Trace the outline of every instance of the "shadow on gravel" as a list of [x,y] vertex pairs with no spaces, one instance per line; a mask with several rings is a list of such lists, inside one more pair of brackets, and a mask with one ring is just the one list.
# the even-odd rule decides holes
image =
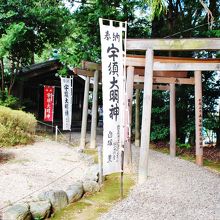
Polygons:
[[9,154],[9,152],[5,152],[1,150],[0,151],[0,164],[5,163],[10,160],[16,157],[15,156],[14,154],[10,152]]

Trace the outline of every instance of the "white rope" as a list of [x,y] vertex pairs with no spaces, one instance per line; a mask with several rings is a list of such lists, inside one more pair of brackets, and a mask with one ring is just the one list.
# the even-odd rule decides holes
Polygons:
[[37,120],[38,123],[45,125],[49,127],[54,127],[56,126],[50,125],[41,121]]
[[[67,139],[66,136],[62,133],[58,127],[57,126],[57,130],[61,135],[66,142],[69,143],[68,137]],[[47,125],[45,126],[56,128],[56,126],[50,125],[41,121],[37,120],[37,122],[43,125]]]
[[64,139],[66,141],[69,143],[69,141],[65,136],[59,129],[58,127],[57,129],[58,131]]
[[11,204],[7,205],[4,206],[0,208],[0,211],[4,210],[9,207],[23,200],[24,200],[24,199],[29,197],[37,192],[38,192],[47,187],[56,182],[62,178],[66,176],[74,170],[82,165],[83,162],[80,162],[80,164],[76,166],[64,174],[58,177],[52,181],[42,187],[37,189],[26,195],[12,202]]

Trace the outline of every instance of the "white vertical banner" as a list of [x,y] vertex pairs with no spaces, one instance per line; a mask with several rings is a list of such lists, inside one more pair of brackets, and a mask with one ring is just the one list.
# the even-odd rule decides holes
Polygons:
[[[125,63],[125,46],[123,49],[123,40],[126,35],[127,24],[128,23],[102,19],[99,19],[100,27],[101,40],[102,60],[102,78],[103,100],[103,175],[105,175],[117,172],[121,172],[121,154],[124,136],[123,118],[124,114],[124,104],[125,82],[124,61]],[[104,22],[108,24],[104,24]]]
[[72,85],[73,87],[73,78],[69,78],[61,77],[61,85],[62,103],[62,107],[63,125],[63,130],[71,130],[72,114],[72,98],[73,94],[72,92],[73,90]]

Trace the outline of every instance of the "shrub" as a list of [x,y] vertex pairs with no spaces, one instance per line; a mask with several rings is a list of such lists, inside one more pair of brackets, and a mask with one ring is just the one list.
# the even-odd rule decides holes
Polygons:
[[35,131],[36,124],[36,120],[34,116],[30,113],[26,113],[20,110],[13,110],[9,108],[2,106],[0,106],[0,147],[7,146],[11,146],[19,144],[27,144],[33,141],[33,135]]
[[190,149],[191,147],[189,143],[181,143],[179,139],[177,139],[176,144],[180,149]]
[[151,141],[155,141],[158,142],[156,141],[166,140],[169,134],[169,127],[167,127],[161,124],[156,124],[152,127],[151,136]]
[[0,91],[0,106],[3,106],[8,107],[14,109],[21,109],[24,107],[22,107],[20,102],[18,98],[11,95],[9,95],[7,90],[3,91],[5,92]]

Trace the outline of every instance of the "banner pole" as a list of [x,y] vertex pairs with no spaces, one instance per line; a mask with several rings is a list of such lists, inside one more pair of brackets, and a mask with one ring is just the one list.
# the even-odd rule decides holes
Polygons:
[[57,141],[58,133],[58,126],[56,124],[55,129],[55,141]]
[[[124,41],[123,46],[124,44],[123,55],[123,88],[124,86],[123,91],[124,93],[123,98],[125,98],[126,90],[126,48],[127,30],[127,22],[124,22],[124,28],[122,23],[120,23],[120,25],[123,29],[124,37]],[[121,190],[121,199],[123,199],[124,193],[124,159],[125,141],[125,115],[123,118],[123,138],[121,139],[122,141],[121,162],[121,182],[120,186]],[[125,103],[126,102],[122,102],[122,106],[123,112],[125,109]],[[125,101],[125,99],[123,100]]]
[[73,84],[74,80],[73,82],[74,78],[75,77],[71,77],[71,114],[70,119],[71,117],[70,123],[70,127],[69,138],[69,142],[71,142],[71,132],[72,118],[72,111],[73,97]]
[[52,115],[52,133],[53,135],[53,131],[54,119],[54,100],[55,92],[55,88],[53,85],[53,93],[52,97],[53,99],[52,104],[53,102]]
[[69,135],[69,142],[71,142],[71,130],[70,128]]
[[122,145],[123,149],[122,147],[123,150],[121,152],[121,168],[120,183],[120,193],[121,199],[123,199],[124,191],[124,145]]
[[103,182],[103,152],[102,145],[99,145],[98,148],[98,155],[99,169],[99,184],[101,185]]

